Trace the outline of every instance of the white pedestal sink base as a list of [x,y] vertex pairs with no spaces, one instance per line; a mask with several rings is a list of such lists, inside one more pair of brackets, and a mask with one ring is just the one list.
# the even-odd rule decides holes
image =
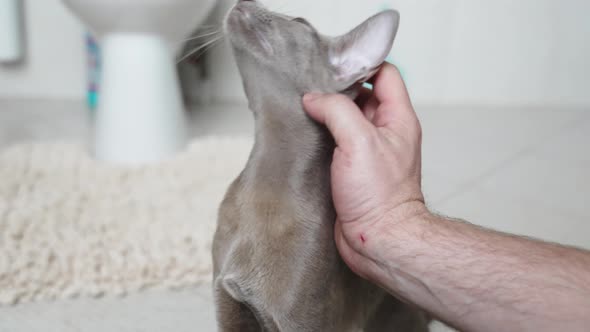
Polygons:
[[155,35],[113,33],[103,36],[101,46],[102,50],[103,68],[99,105],[95,119],[94,155],[98,160],[121,164],[139,164],[159,161],[172,155],[184,147],[186,142],[185,113],[181,97],[180,89],[171,49],[161,38]]

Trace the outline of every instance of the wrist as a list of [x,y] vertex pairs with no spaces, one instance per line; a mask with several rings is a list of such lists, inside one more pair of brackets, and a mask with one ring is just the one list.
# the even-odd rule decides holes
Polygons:
[[367,254],[373,258],[377,263],[381,264],[392,260],[396,254],[401,254],[403,249],[403,251],[411,250],[420,243],[428,223],[434,216],[422,201],[412,201],[403,204],[391,210],[377,223],[373,227],[371,236],[374,240],[367,248]]
[[413,201],[394,209],[380,222],[373,227],[370,234],[371,241],[367,241],[364,247],[364,256],[373,262],[373,269],[370,274],[371,279],[390,291],[395,291],[396,286],[391,284],[397,277],[391,274],[401,273],[410,270],[407,265],[409,258],[424,250],[424,242],[431,224],[436,221],[436,216],[430,212],[424,203],[419,201]]
[[427,219],[433,215],[429,210],[423,200],[414,200],[402,204],[393,209],[388,212],[385,218],[385,221],[381,227],[383,227],[383,231],[392,231],[396,232],[405,230],[409,226],[415,226],[425,219]]

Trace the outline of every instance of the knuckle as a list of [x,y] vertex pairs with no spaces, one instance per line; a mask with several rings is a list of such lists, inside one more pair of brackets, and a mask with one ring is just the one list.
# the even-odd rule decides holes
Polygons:
[[346,96],[339,94],[335,94],[330,96],[330,101],[333,105],[337,106],[341,106],[346,105],[350,103],[350,100]]
[[375,146],[376,146],[378,138],[377,139],[377,135],[374,131],[370,130],[366,130],[368,131],[363,131],[359,133],[353,142],[353,146],[352,148],[357,151],[360,151],[358,150],[364,151],[370,149]]
[[416,138],[420,141],[422,140],[423,134],[423,129],[421,123],[417,120],[416,119],[416,123],[414,127],[414,133]]
[[398,75],[401,75],[401,73],[399,69],[395,64],[387,63],[386,66],[387,69],[391,71],[391,73]]

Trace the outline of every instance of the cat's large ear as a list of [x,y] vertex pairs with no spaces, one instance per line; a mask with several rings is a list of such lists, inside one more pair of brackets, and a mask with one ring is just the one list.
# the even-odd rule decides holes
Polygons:
[[329,55],[329,60],[335,71],[335,77],[341,87],[345,88],[349,87],[358,82],[363,82],[367,80],[376,73],[380,65],[384,62],[392,47],[398,29],[400,17],[398,12],[393,10],[389,10],[380,13],[370,18],[348,33],[333,40],[330,46]]

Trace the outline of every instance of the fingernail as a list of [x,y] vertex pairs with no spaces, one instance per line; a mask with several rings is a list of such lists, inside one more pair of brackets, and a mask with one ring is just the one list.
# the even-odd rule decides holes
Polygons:
[[307,103],[307,102],[311,102],[321,97],[323,95],[319,93],[307,93],[309,94],[305,94],[303,98],[303,101]]

